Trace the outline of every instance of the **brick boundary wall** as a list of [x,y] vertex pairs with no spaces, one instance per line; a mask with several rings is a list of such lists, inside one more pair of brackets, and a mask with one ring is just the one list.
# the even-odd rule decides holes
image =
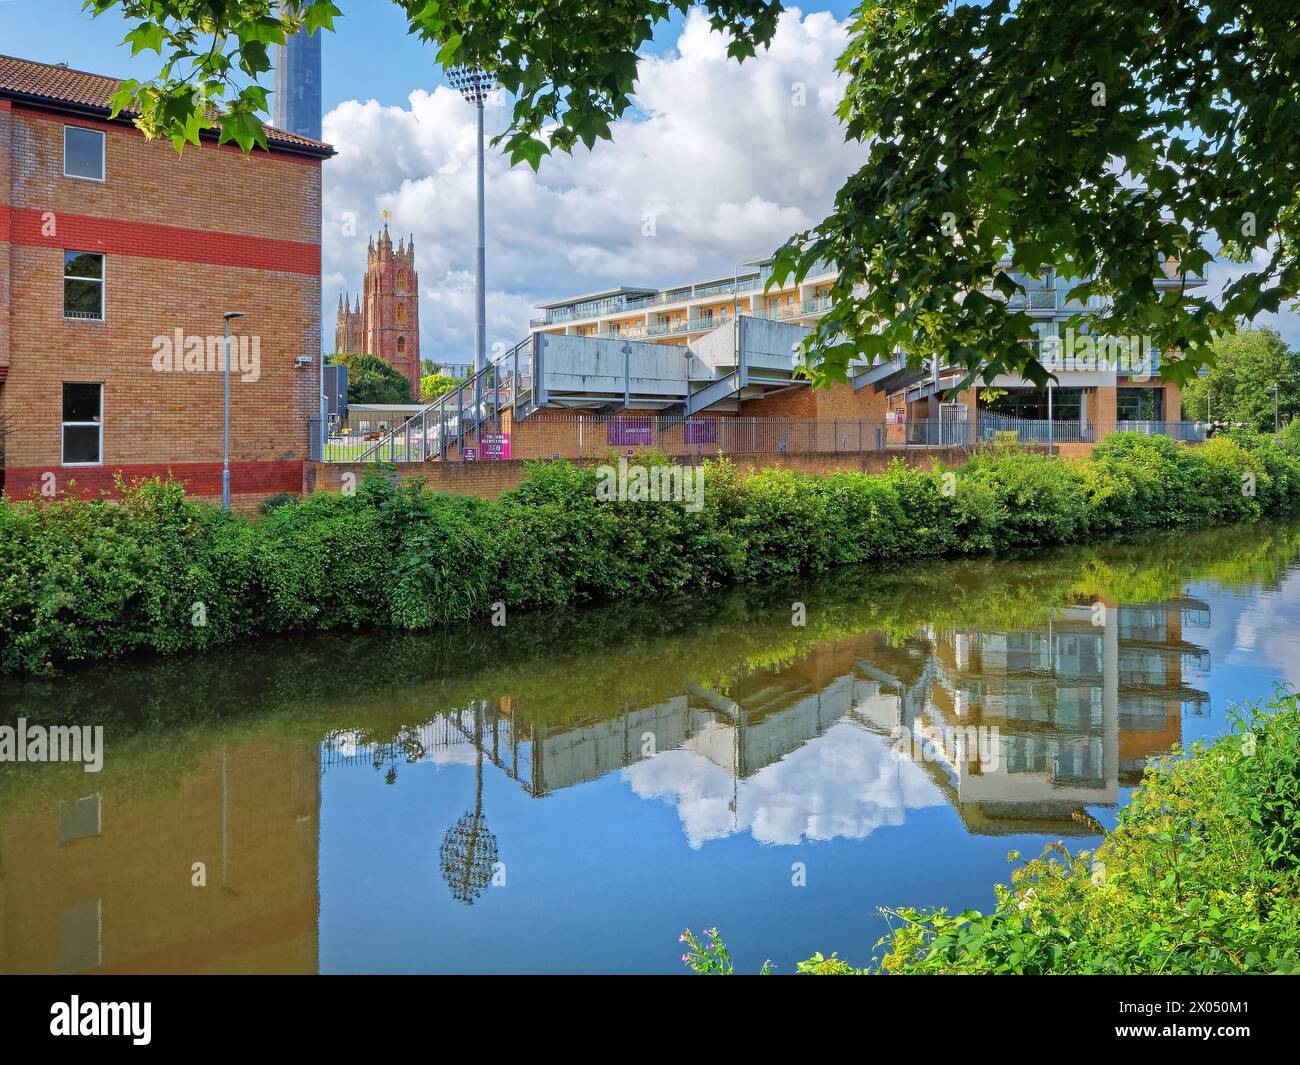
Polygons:
[[[54,474],[54,488],[59,498],[98,499],[118,499],[116,479],[119,475],[128,486],[147,478],[171,479],[181,483],[191,498],[221,499],[222,462],[193,463],[112,464],[82,467],[33,467],[11,468],[4,471],[4,493],[10,500],[43,499],[41,492],[47,474]],[[232,506],[237,500],[245,504],[238,509],[256,509],[262,500],[279,492],[300,493],[303,485],[303,460],[273,461],[231,461]]]
[[[976,449],[971,447],[892,449],[862,452],[764,453],[731,456],[738,470],[784,469],[812,475],[826,475],[838,472],[881,473],[897,458],[916,469],[928,469],[937,461],[949,467],[959,467],[967,462]],[[424,478],[426,489],[436,492],[492,498],[520,485],[526,479],[528,462],[523,460],[501,461],[404,463],[397,464],[399,479]],[[344,474],[352,474],[359,485],[366,470],[375,467],[374,463],[344,463],[308,461],[304,464],[302,490],[306,495],[319,490],[337,492],[341,490]],[[575,466],[598,466],[607,461],[602,459],[574,459]],[[689,456],[672,456],[673,461],[687,465],[697,460]],[[1082,444],[1071,447],[1091,450],[1092,444]]]

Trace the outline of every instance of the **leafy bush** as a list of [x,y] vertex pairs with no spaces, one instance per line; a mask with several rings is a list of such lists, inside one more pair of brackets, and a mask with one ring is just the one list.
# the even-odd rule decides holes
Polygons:
[[294,501],[299,497],[294,493],[285,491],[281,491],[270,496],[261,503],[260,510],[262,514],[268,514],[273,510],[290,502]]
[[1300,418],[1295,418],[1282,428],[1279,435],[1279,443],[1292,457],[1300,457]]
[[[1257,494],[1262,509],[1266,512],[1286,513],[1300,508],[1300,455],[1300,420],[1289,425],[1281,436],[1280,446],[1275,446],[1272,434],[1233,433],[1230,437],[1232,443],[1249,453],[1262,468],[1266,476]],[[1286,436],[1291,431],[1291,440]]]
[[1044,456],[1013,450],[995,457],[976,457],[962,471],[962,487],[986,486],[991,497],[994,520],[989,523],[988,538],[994,549],[1034,547],[1077,540],[1089,529],[1088,498],[1083,478],[1074,463],[1055,461]]
[[[563,462],[533,463],[522,486],[492,501],[430,493],[415,481],[399,482],[395,467],[375,467],[352,497],[275,498],[256,523],[226,514],[210,504],[187,501],[179,485],[154,481],[122,492],[120,502],[0,503],[0,672],[34,672],[63,663],[147,651],[169,653],[206,648],[252,635],[370,625],[422,629],[486,613],[496,601],[515,607],[538,607],[696,590],[737,582],[771,582],[854,563],[878,564],[909,558],[1036,548],[1124,530],[1234,522],[1300,510],[1300,452],[1251,433],[1188,447],[1159,436],[1129,433],[1110,436],[1086,462],[1051,459],[1011,448],[979,455],[960,470],[918,470],[897,461],[881,475],[839,473],[822,479],[773,468],[744,475],[724,459],[706,464],[703,507],[694,513],[673,502],[601,501],[596,470]],[[668,458],[646,450],[632,459],[642,466],[663,466]]]

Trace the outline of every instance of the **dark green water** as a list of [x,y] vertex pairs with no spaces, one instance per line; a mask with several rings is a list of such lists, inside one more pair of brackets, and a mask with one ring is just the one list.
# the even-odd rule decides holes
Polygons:
[[[1300,679],[1300,525],[1162,536],[1017,560],[934,562],[884,573],[847,571],[789,587],[548,615],[512,615],[503,629],[475,625],[436,635],[355,634],[265,642],[188,660],[118,662],[51,679],[0,682],[0,721],[105,726],[105,765],[93,775],[72,764],[0,764],[0,972],[680,971],[680,929],[720,925],[742,970],[771,958],[782,972],[818,949],[865,963],[885,926],[878,906],[988,907],[1011,848],[1033,854],[1051,839],[1089,847],[1115,818],[1150,755],[1227,730],[1227,707]],[[806,605],[806,626],[792,625],[794,602]]]

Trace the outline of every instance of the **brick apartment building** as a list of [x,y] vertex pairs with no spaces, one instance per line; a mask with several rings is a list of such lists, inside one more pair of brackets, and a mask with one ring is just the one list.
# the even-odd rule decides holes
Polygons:
[[3,420],[3,489],[10,497],[65,495],[92,498],[114,494],[114,480],[169,474],[199,496],[220,496],[223,437],[223,312],[245,312],[231,327],[238,340],[231,362],[231,478],[234,503],[245,508],[278,490],[299,491],[309,447],[309,419],[319,411],[321,164],[334,150],[316,140],[268,128],[268,148],[245,158],[236,146],[217,146],[215,133],[178,156],[168,141],[147,141],[126,116],[109,121],[109,99],[120,83],[110,78],[0,55],[0,416]]

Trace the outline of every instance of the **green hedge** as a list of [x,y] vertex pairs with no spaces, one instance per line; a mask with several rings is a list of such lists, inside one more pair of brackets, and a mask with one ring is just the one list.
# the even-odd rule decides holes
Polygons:
[[882,475],[840,473],[824,478],[771,469],[744,477],[725,460],[707,464],[703,509],[694,514],[675,503],[599,502],[596,471],[562,462],[534,464],[524,485],[493,502],[434,494],[378,470],[350,498],[320,493],[302,501],[279,501],[255,522],[229,515],[208,504],[188,501],[175,483],[146,482],[116,502],[0,503],[0,672],[39,672],[72,661],[109,658],[140,650],[175,653],[265,634],[374,626],[419,630],[486,613],[496,601],[514,609],[703,590],[736,582],[768,582],[848,564],[1029,549],[1142,528],[1220,524],[1300,511],[1300,438],[1221,438],[1193,448],[1156,436],[1118,434],[1101,443],[1090,460],[1055,460],[1013,449],[980,453],[961,469],[918,471],[899,462]]

